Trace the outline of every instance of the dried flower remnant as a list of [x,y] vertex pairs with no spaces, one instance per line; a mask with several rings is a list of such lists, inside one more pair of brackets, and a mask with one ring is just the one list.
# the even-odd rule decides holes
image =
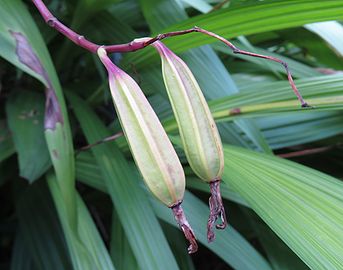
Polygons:
[[185,176],[182,166],[174,149],[158,118],[141,90],[135,81],[128,75],[112,63],[106,52],[103,48],[98,48],[98,55],[108,72],[110,89],[117,114],[136,164],[140,171],[146,184],[150,190],[159,200],[172,209],[176,220],[190,243],[188,250],[189,254],[197,251],[197,243],[192,229],[188,223],[181,206],[185,189]]
[[222,144],[217,128],[202,92],[191,71],[183,61],[171,51],[160,41],[156,41],[153,45],[158,51],[162,60],[162,70],[164,81],[178,126],[185,153],[188,161],[195,174],[210,185],[211,195],[209,201],[210,213],[207,228],[207,235],[209,243],[215,239],[213,228],[216,221],[220,216],[222,224],[215,226],[219,229],[224,229],[227,224],[225,212],[220,194],[220,182],[223,171],[224,163]]

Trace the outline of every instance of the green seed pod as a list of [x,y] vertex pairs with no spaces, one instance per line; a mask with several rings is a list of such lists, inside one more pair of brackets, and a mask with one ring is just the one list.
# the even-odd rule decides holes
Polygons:
[[131,77],[116,66],[112,62],[108,57],[104,48],[98,48],[98,54],[100,59],[108,71],[110,88],[115,108],[135,162],[141,173],[146,184],[150,190],[159,200],[172,209],[175,217],[181,228],[190,242],[189,253],[194,253],[197,249],[197,244],[195,240],[194,234],[187,221],[180,205],[183,199],[185,188],[185,178],[183,168],[173,147],[158,118],[141,90],[137,84]]
[[208,223],[208,240],[213,241],[215,236],[212,230],[214,224],[218,217],[221,216],[222,224],[216,227],[224,230],[226,226],[226,219],[219,188],[219,182],[222,176],[224,164],[223,150],[221,140],[217,128],[202,92],[192,73],[186,64],[160,41],[158,41],[152,44],[158,51],[161,56],[162,62],[162,70],[164,81],[177,123],[184,150],[188,161],[192,169],[198,177],[210,184],[211,194],[209,201],[210,211],[210,215]]

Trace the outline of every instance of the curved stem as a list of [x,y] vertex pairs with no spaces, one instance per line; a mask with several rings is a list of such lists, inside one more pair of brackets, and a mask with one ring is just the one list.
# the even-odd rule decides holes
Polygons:
[[96,53],[97,50],[100,46],[88,40],[83,36],[75,32],[68,27],[66,26],[62,23],[56,18],[53,15],[48,9],[45,5],[42,0],[32,0],[33,3],[36,7],[47,24],[51,27],[55,29],[59,32],[65,36],[70,40],[79,46],[84,48],[93,53]]
[[[159,34],[155,37],[151,38],[136,39],[128,43],[123,44],[107,45],[103,46],[107,53],[122,52],[132,52],[143,48],[157,41],[170,37],[182,35],[194,32],[201,33],[217,39],[224,43],[232,49],[233,53],[266,59],[279,63],[283,65],[287,73],[288,80],[295,94],[300,102],[302,107],[309,107],[308,103],[305,101],[295,85],[292,75],[288,67],[288,64],[280,59],[270,56],[263,55],[250,52],[239,49],[229,41],[219,35],[196,26],[189,29]],[[55,29],[79,46],[84,48],[93,53],[96,53],[98,48],[102,46],[94,43],[88,40],[83,36],[75,32],[66,26],[57,19],[53,15],[44,4],[42,0],[31,0],[35,5],[47,24]]]

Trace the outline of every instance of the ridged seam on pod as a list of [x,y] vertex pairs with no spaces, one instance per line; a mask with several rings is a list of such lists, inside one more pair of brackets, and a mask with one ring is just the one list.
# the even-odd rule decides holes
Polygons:
[[186,237],[190,241],[190,245],[188,249],[189,253],[196,252],[197,248],[196,240],[193,232],[186,219],[181,206],[185,189],[185,178],[183,168],[173,147],[158,118],[141,90],[135,81],[127,74],[112,63],[104,48],[98,48],[98,55],[108,72],[110,89],[115,107],[117,113],[132,154],[146,184],[152,193],[162,202],[172,209],[175,217]]
[[184,61],[167,48],[162,42],[158,41],[152,44],[158,51],[162,60],[162,72],[167,91],[174,113],[178,126],[180,135],[188,162],[196,175],[206,182],[210,183],[211,195],[209,200],[210,214],[208,222],[208,242],[213,241],[215,237],[213,230],[214,223],[220,215],[222,220],[222,224],[215,226],[220,229],[224,229],[227,223],[220,193],[220,181],[222,176],[224,165],[224,160],[222,144],[217,128],[206,101],[200,88],[192,73]]

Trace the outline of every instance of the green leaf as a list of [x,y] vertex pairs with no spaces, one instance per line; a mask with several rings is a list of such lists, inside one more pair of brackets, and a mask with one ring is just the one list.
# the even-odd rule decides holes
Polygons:
[[274,149],[278,149],[289,146],[298,145],[305,143],[316,141],[342,133],[343,129],[342,115],[339,110],[338,112],[310,112],[305,114],[301,112],[292,114],[291,115],[287,114],[277,116],[265,117],[261,118],[257,121],[265,136],[270,146]]
[[309,270],[308,266],[301,261],[299,257],[295,255],[283,241],[264,223],[259,219],[257,215],[252,213],[252,211],[245,211],[254,229],[257,233],[257,237],[259,238],[260,242],[263,247],[272,266],[276,270],[291,270],[295,269],[300,270]]
[[309,24],[305,25],[305,28],[315,33],[325,40],[333,49],[341,59],[343,56],[343,26],[339,22],[331,21],[327,21],[329,22],[324,22]]
[[[169,24],[167,28],[158,31],[161,33],[178,30],[188,29],[196,25],[226,38],[231,38],[243,35],[247,35],[288,28],[299,26],[309,23],[330,20],[338,20],[343,19],[343,7],[340,0],[323,1],[305,0],[292,1],[284,0],[272,1],[257,2],[237,7],[227,8],[212,12],[207,14],[196,16],[173,25]],[[215,42],[217,40],[198,33],[196,34],[182,36],[165,40],[165,44],[176,53],[182,52],[195,47]],[[152,50],[147,50],[143,53],[137,53],[129,57],[129,61],[136,63],[147,64],[157,60]],[[166,11],[160,11],[165,15]],[[164,9],[161,5],[160,10]]]
[[[221,106],[225,104],[230,100],[231,106],[232,108],[250,104],[259,104],[277,102],[283,102],[296,99],[288,83],[289,82],[282,82],[268,82],[257,84],[253,87],[246,88],[244,92],[235,95],[211,102],[210,105],[214,107],[213,111],[220,110]],[[302,94],[307,98],[322,98],[339,96],[342,94],[343,76],[341,75],[333,75],[331,76],[322,76],[314,78],[300,79],[296,81],[296,83]]]
[[78,0],[75,9],[73,16],[73,21],[71,24],[72,28],[77,29],[79,29],[82,24],[95,14],[100,11],[104,9],[114,3],[120,1],[118,0]]
[[15,148],[12,139],[11,134],[9,130],[5,121],[4,120],[0,120],[0,162],[4,160],[10,156],[15,153]]
[[99,269],[114,270],[109,254],[89,213],[87,208],[78,194],[76,198],[78,216],[76,218],[78,227],[76,235],[74,228],[72,228],[68,219],[68,214],[63,196],[54,175],[48,174],[48,184],[59,218],[70,256],[73,265],[73,269],[80,270],[88,270]]
[[192,256],[188,256],[190,255],[185,251],[185,245],[187,244],[183,235],[179,233],[179,228],[174,226],[162,224],[163,226],[162,227],[174,254],[180,268],[180,270],[195,270],[195,266],[193,265]]
[[343,106],[343,96],[339,95],[339,96],[326,97],[309,99],[309,97],[307,100],[312,107],[305,109],[299,108],[299,104],[298,100],[290,101],[268,103],[262,104],[250,105],[242,106],[238,108],[234,108],[231,110],[227,110],[214,113],[214,117],[219,120],[224,121],[231,118],[252,117],[257,117],[266,116],[274,114],[285,113],[301,112],[303,113],[307,112],[311,112],[311,108],[312,109],[318,112],[325,111],[338,110],[342,110]]
[[110,6],[108,10],[109,12],[118,18],[127,25],[129,25],[133,27],[140,27],[144,19],[140,9],[138,1],[134,0],[128,0],[124,1],[119,1],[119,2],[115,4]]
[[304,28],[297,28],[295,29],[287,29],[278,31],[280,36],[284,39],[289,41],[293,43],[308,53],[307,58],[311,58],[315,60],[314,63],[317,66],[321,68],[325,68],[341,70],[343,67],[342,60],[327,42],[321,38],[318,37],[318,35]]
[[[62,190],[65,201],[68,205],[69,221],[75,229],[76,225],[76,208],[74,172],[74,158],[70,127],[64,99],[58,79],[48,51],[41,36],[39,31],[23,3],[19,0],[4,0],[0,2],[0,44],[0,56],[27,73],[41,81],[46,88],[48,104],[46,112],[45,119],[52,117],[54,126],[46,129],[45,134],[50,155],[57,177],[58,182]],[[49,115],[47,112],[53,112]]]
[[[92,148],[96,161],[106,185],[107,191],[110,195],[133,252],[141,269],[160,269],[161,264],[167,269],[177,269],[177,264],[150,205],[147,200],[147,196],[139,187],[138,176],[130,167],[122,154],[113,142],[105,145],[100,145],[96,147]],[[75,95],[69,94],[69,99],[76,115],[80,123],[88,142],[91,143],[103,138],[109,136],[109,132],[104,125],[92,110],[88,107],[86,103]],[[168,264],[164,263],[168,260]],[[172,216],[171,210],[170,215]]]
[[6,107],[8,122],[10,128],[13,136],[13,140],[18,154],[20,176],[25,178],[31,183],[42,175],[48,168],[51,164],[49,154],[44,135],[44,126],[43,128],[45,102],[43,94],[22,90],[18,92],[13,92],[7,101]]
[[212,8],[212,6],[211,5],[206,2],[208,1],[200,0],[182,0],[182,2],[183,2],[194,8],[202,13],[206,13],[210,11]]
[[[239,116],[245,112],[255,116],[270,115],[277,112],[291,112],[302,111],[303,113],[324,110],[337,110],[341,109],[342,97],[341,85],[343,84],[343,78],[340,74],[335,76],[325,76],[314,78],[298,80],[297,85],[303,95],[314,108],[307,110],[302,110],[299,104],[291,90],[287,82],[277,82],[256,84],[255,86],[248,91],[218,100],[210,102],[210,107],[216,119],[219,120],[223,116],[225,118],[234,118],[234,115]],[[233,109],[238,109],[236,108],[243,109],[239,112],[231,111]]]
[[268,143],[253,119],[240,119],[235,121],[236,125],[240,127],[244,132],[251,140],[257,147],[257,149],[266,153],[272,154],[272,151]]
[[343,215],[341,210],[343,206],[343,186],[342,182],[327,175],[301,165],[274,157],[230,146],[225,146],[225,167],[223,180],[246,200],[252,208],[297,255],[312,269],[339,269],[343,267],[341,256],[343,249],[341,244],[343,240]]
[[[289,113],[284,113],[276,115],[270,114],[266,114],[255,121],[262,131],[270,146],[274,149],[305,143],[325,138],[341,133],[343,129],[342,118],[340,111],[331,111],[322,112],[315,110],[302,111]],[[243,103],[259,103],[264,101],[259,101],[260,93],[263,97],[262,99],[268,102],[273,101],[290,100],[294,99],[294,95],[289,87],[287,82],[266,82],[264,83],[256,83],[252,86],[246,86],[242,94],[238,95]],[[316,78],[297,80],[296,83],[302,93],[307,97],[323,97],[333,95],[341,96],[342,82],[342,75],[336,76],[321,76]],[[231,108],[235,107],[239,104],[230,104]],[[256,96],[250,100],[248,96],[253,97],[249,94]],[[267,91],[265,95],[261,93]],[[298,109],[297,104],[295,109]]]
[[[108,251],[100,235],[99,231],[92,218],[87,208],[87,207],[79,195],[77,198],[78,211],[79,215],[78,220],[78,231],[82,242],[86,248],[89,254],[92,261],[96,266],[97,269],[115,270]],[[93,267],[89,269],[94,269]]]
[[96,186],[98,190],[101,190],[102,192],[106,192],[107,188],[105,184],[102,180],[101,173],[99,169],[99,167],[94,160],[94,155],[90,152],[82,152],[77,155],[76,164],[76,170],[77,180],[84,182],[84,179],[87,179],[87,184],[91,186]]
[[22,233],[20,229],[17,231],[12,251],[11,268],[11,270],[32,270],[37,269],[34,264],[31,256],[29,252],[27,252],[28,249],[24,243],[23,233]]
[[[125,230],[119,220],[118,214],[114,210],[112,216],[111,240],[111,257],[115,265],[117,270],[136,269],[140,269],[136,259],[129,242],[125,234]],[[101,178],[100,182],[103,182]]]
[[31,185],[30,185],[20,198],[17,205],[17,211],[20,224],[18,237],[21,235],[23,242],[26,251],[32,259],[34,263],[35,269],[49,269],[53,270],[68,269],[73,269],[72,267],[70,254],[68,253],[66,244],[62,229],[58,219],[57,213],[47,187],[46,182],[42,181],[38,181]]

